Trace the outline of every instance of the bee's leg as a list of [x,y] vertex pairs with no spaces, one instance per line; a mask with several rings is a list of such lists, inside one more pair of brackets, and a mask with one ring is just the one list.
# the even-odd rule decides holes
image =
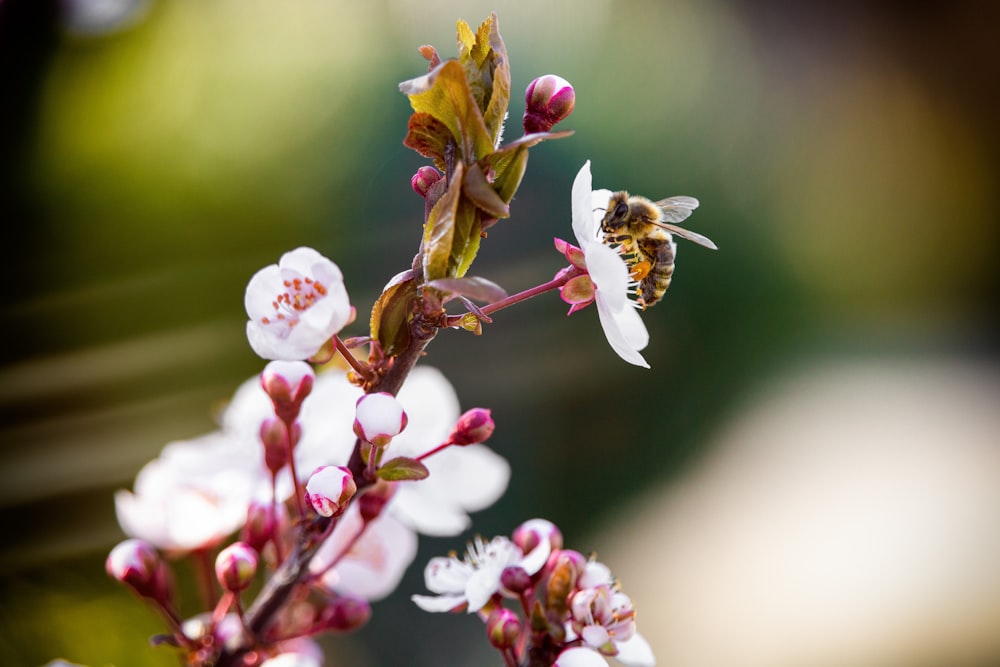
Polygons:
[[653,267],[649,261],[641,260],[630,265],[630,275],[632,279],[638,282],[643,280],[649,273]]

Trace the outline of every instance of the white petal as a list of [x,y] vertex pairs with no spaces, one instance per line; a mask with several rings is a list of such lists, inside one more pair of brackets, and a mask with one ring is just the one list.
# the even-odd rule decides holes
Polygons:
[[472,566],[456,557],[434,557],[429,561],[424,573],[425,585],[432,592],[442,594],[464,594],[467,583],[474,571]]
[[599,648],[610,642],[610,636],[607,630],[603,626],[594,624],[583,627],[581,634],[582,639],[588,644],[595,648]]
[[593,244],[585,249],[585,259],[587,266],[587,270],[598,291],[614,311],[629,305],[627,295],[629,276],[627,266],[618,253],[609,247],[602,244]]
[[452,612],[466,603],[465,597],[460,595],[446,596],[434,596],[412,595],[411,600],[424,611],[435,613],[442,612]]
[[593,588],[602,585],[609,585],[613,583],[613,577],[609,568],[605,565],[597,561],[588,561],[577,585],[582,589]]
[[580,247],[585,249],[589,245],[593,245],[596,239],[596,231],[594,225],[594,216],[591,208],[592,198],[590,163],[589,159],[578,173],[572,186],[571,195],[572,227]]
[[553,664],[553,667],[608,667],[607,661],[597,652],[587,648],[579,647],[575,647],[562,652]]
[[335,587],[338,592],[363,598],[369,601],[377,601],[386,597],[395,590],[417,553],[417,537],[414,532],[389,516],[383,516],[374,521],[344,559],[334,569],[339,580]]
[[388,507],[390,513],[420,533],[432,536],[447,536],[459,534],[470,526],[471,520],[467,513],[452,501],[445,490],[434,491],[425,487],[426,483],[430,481],[429,477],[424,480],[400,486]]
[[655,657],[649,644],[640,634],[636,633],[629,641],[615,643],[619,653],[614,657],[620,662],[631,667],[654,667],[655,663]]
[[600,235],[600,224],[606,214],[607,208],[613,191],[606,189],[594,190],[591,194],[591,206],[593,213],[595,235]]
[[617,312],[611,311],[598,292],[596,303],[601,324],[607,339],[613,350],[624,360],[635,365],[649,368],[648,364],[638,350],[644,348],[648,341],[648,333],[638,313],[629,304]]
[[546,563],[551,553],[551,542],[547,539],[541,539],[538,545],[521,560],[520,565],[530,576],[537,573]]
[[477,511],[490,506],[499,499],[506,489],[510,478],[510,465],[505,459],[481,443],[462,447],[452,447],[425,460],[430,476],[416,485],[411,485],[419,492],[421,487],[438,490],[453,503],[467,511]]
[[468,609],[469,613],[475,612],[482,608],[498,590],[502,568],[488,565],[475,571],[466,583],[465,596],[469,603]]

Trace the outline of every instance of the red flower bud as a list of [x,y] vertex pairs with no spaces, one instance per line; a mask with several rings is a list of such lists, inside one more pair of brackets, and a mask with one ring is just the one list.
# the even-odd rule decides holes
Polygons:
[[546,75],[536,79],[530,83],[526,91],[526,108],[523,120],[523,126],[526,133],[547,132],[571,113],[575,105],[575,91],[568,81],[556,75]]
[[432,186],[443,177],[441,173],[433,167],[429,166],[424,166],[419,168],[411,179],[411,186],[416,193],[422,197],[426,198]]
[[448,443],[461,446],[484,442],[491,436],[495,428],[495,424],[491,417],[491,410],[483,408],[473,408],[460,416],[448,438]]
[[235,542],[221,551],[216,558],[215,567],[216,576],[221,585],[226,591],[239,592],[247,588],[252,581],[256,573],[258,564],[258,556],[256,551],[249,545],[243,542]]
[[357,486],[349,469],[342,466],[322,466],[315,471],[309,479],[306,486],[306,499],[318,514],[325,517],[338,516],[346,509],[350,500],[357,491]]
[[292,422],[298,415],[303,400],[311,393],[315,378],[315,373],[310,365],[302,361],[273,361],[268,363],[261,375],[261,385],[272,401],[276,415],[287,423]]
[[137,539],[127,539],[113,548],[106,560],[106,570],[109,575],[127,586],[140,596],[152,600],[164,608],[170,608],[172,604],[172,590],[170,572],[154,548],[147,542]]
[[491,644],[498,649],[508,649],[515,646],[523,630],[523,624],[517,615],[509,609],[501,607],[492,612],[486,624],[487,635]]

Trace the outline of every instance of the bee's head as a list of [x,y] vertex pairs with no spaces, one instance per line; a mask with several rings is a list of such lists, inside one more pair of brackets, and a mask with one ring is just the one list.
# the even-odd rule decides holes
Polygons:
[[602,230],[606,232],[615,230],[628,222],[629,210],[628,200],[629,196],[627,192],[616,192],[610,197],[601,226]]

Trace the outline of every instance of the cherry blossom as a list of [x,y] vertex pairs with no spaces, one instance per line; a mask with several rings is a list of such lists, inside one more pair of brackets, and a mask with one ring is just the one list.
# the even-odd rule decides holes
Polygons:
[[457,611],[465,608],[469,613],[476,612],[483,608],[491,598],[501,592],[501,580],[504,570],[513,567],[521,568],[529,575],[535,574],[543,567],[551,551],[548,541],[541,541],[534,550],[526,554],[508,538],[499,535],[488,542],[478,537],[469,545],[465,556],[460,560],[456,555],[432,558],[425,569],[425,585],[435,596],[414,595],[410,598],[422,609],[429,612],[442,612]]
[[648,344],[648,333],[629,294],[635,287],[625,263],[617,252],[603,243],[600,237],[600,221],[611,195],[609,190],[591,190],[592,179],[588,160],[577,174],[572,187],[572,227],[579,245],[578,249],[557,238],[556,245],[573,263],[582,263],[588,275],[572,279],[563,292],[563,298],[572,304],[571,314],[593,300],[596,304],[600,321],[606,337],[613,350],[623,359],[632,364],[648,368],[648,364],[639,352]]
[[164,448],[159,457],[148,463],[138,473],[132,491],[120,490],[115,495],[116,512],[120,525],[127,535],[145,540],[156,547],[169,551],[184,552],[216,545],[243,524],[247,517],[247,509],[253,499],[266,496],[270,489],[269,477],[263,464],[263,449],[258,445],[255,452],[222,432],[214,432],[195,439],[170,443]]
[[301,247],[282,255],[278,264],[272,264],[258,271],[248,283],[245,296],[245,306],[249,319],[247,326],[247,338],[254,351],[263,358],[278,360],[302,360],[312,357],[334,335],[350,322],[354,314],[344,285],[342,273],[337,265],[313,249]]

